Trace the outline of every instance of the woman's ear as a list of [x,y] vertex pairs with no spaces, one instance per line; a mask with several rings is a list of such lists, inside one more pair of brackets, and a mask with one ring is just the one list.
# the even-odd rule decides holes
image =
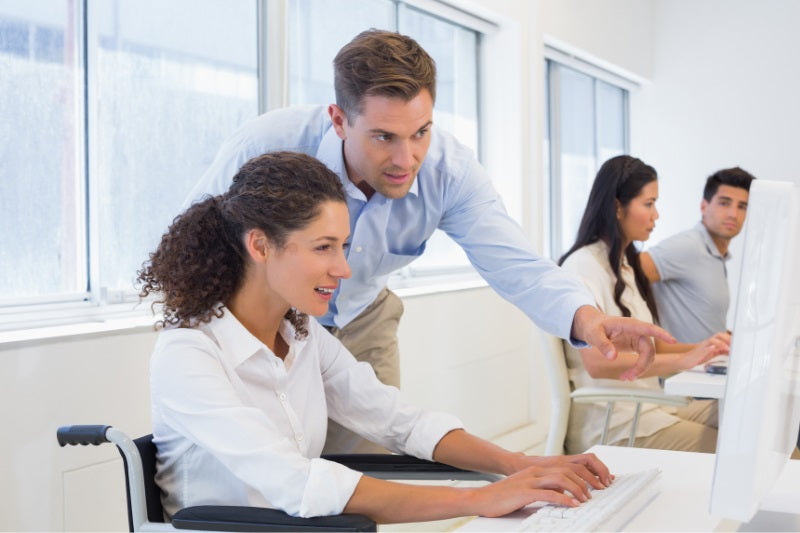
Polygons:
[[252,229],[247,232],[244,238],[245,247],[252,260],[256,262],[262,262],[266,260],[269,254],[269,242],[265,233],[259,229]]
[[624,214],[623,209],[619,200],[615,199],[616,213],[616,219],[621,220]]

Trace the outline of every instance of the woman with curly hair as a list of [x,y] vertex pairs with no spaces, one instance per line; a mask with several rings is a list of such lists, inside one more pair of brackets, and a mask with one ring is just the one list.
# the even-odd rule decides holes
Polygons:
[[[648,240],[659,215],[655,205],[659,193],[656,170],[635,157],[623,155],[609,159],[602,165],[595,178],[579,228],[575,244],[558,261],[563,268],[579,277],[594,296],[597,305],[606,315],[633,317],[646,322],[657,322],[658,316],[650,285],[641,267],[635,242]],[[717,355],[729,353],[730,336],[724,331],[696,344],[667,344],[655,338],[656,355],[653,362],[637,381],[621,383],[621,375],[637,356],[631,353],[620,353],[616,360],[610,361],[594,348],[577,349],[566,345],[567,359],[571,378],[576,388],[606,386],[660,389],[659,378],[702,364]],[[695,401],[677,411],[652,405],[643,407],[637,426],[635,444],[639,447],[714,452],[717,438],[717,401]],[[584,450],[600,441],[606,410],[606,404],[572,404],[566,443],[567,452]],[[634,417],[634,407],[628,403],[614,406],[609,426],[608,442],[614,444],[627,443]]]
[[[602,488],[612,482],[607,467],[592,455],[540,458],[510,452],[463,431],[461,422],[451,415],[421,410],[403,402],[397,389],[380,383],[369,364],[357,362],[341,343],[307,315],[323,315],[340,281],[351,275],[344,255],[350,227],[343,189],[336,175],[310,156],[278,151],[252,159],[240,169],[227,193],[204,199],[176,218],[139,274],[143,297],[156,293],[165,311],[151,363],[151,392],[154,441],[158,450],[157,482],[162,489],[164,508],[169,516],[184,507],[205,504],[275,507],[298,516],[361,513],[380,523],[441,519],[469,515],[501,516],[536,500],[574,506],[588,498],[588,487]],[[479,488],[417,486],[374,479],[321,458],[328,417],[393,451],[450,464],[461,468],[503,474],[509,477]]]

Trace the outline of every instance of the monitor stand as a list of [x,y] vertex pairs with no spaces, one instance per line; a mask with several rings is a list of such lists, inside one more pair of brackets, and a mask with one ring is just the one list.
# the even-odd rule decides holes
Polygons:
[[754,516],[752,520],[746,523],[741,523],[734,520],[726,519],[721,520],[714,531],[767,532],[796,532],[800,531],[800,514],[794,514],[776,511],[759,510]]

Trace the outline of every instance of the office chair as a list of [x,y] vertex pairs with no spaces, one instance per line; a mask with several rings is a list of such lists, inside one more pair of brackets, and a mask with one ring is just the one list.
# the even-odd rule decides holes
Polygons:
[[572,391],[567,367],[563,341],[556,337],[540,331],[540,337],[550,389],[551,415],[545,449],[545,455],[559,455],[564,453],[564,444],[566,436],[571,402],[584,403],[606,402],[605,420],[600,444],[606,444],[612,411],[616,402],[632,402],[636,404],[634,417],[628,441],[628,447],[633,446],[641,407],[643,403],[671,406],[686,406],[690,400],[685,397],[668,395],[660,391],[643,389],[634,389],[619,387],[584,387]]
[[[348,514],[309,518],[292,517],[280,510],[256,507],[202,505],[181,509],[172,518],[171,523],[165,523],[160,489],[155,482],[156,464],[156,447],[152,441],[152,434],[132,440],[123,432],[110,426],[98,425],[76,425],[57,428],[57,437],[59,445],[98,445],[108,442],[115,444],[123,458],[125,473],[129,531],[205,530],[224,531],[376,531],[377,527],[374,521],[362,515]],[[349,467],[383,479],[404,480],[420,479],[475,480],[495,481],[500,476],[463,470],[439,463],[402,455],[380,454],[343,454],[323,456]]]

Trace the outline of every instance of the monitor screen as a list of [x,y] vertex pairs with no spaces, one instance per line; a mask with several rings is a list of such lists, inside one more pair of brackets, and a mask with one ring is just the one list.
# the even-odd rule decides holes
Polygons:
[[800,424],[800,182],[782,182],[757,179],[752,182],[744,234],[739,287],[733,325],[731,350],[724,399],[722,405],[710,507],[712,515],[744,522],[750,521],[758,509],[760,502],[772,487],[797,444]]

